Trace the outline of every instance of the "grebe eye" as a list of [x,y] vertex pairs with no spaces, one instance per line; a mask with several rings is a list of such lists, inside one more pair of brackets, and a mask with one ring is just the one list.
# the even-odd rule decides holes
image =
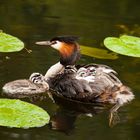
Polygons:
[[58,42],[56,41],[52,41],[51,44],[52,45],[56,44]]

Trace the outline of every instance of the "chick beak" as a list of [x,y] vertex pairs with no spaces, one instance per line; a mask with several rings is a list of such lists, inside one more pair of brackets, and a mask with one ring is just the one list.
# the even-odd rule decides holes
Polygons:
[[45,45],[49,46],[53,44],[49,41],[38,41],[40,42],[36,42],[35,44],[40,45]]

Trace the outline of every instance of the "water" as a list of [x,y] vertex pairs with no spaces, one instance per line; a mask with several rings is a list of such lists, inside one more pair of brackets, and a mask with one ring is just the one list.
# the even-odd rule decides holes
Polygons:
[[[56,51],[46,47],[39,47],[35,45],[35,41],[44,40],[59,35],[76,35],[80,37],[79,44],[96,47],[103,48],[102,43],[104,38],[108,36],[118,36],[123,33],[125,33],[140,36],[140,16],[139,12],[140,6],[140,1],[136,0],[121,0],[115,1],[107,0],[109,1],[101,0],[96,1],[90,0],[72,0],[68,1],[64,0],[59,1],[55,0],[44,0],[36,1],[30,0],[22,1],[14,0],[12,1],[8,0],[6,1],[0,1],[0,27],[3,31],[18,37],[25,42],[26,48],[32,50],[32,53],[28,53],[26,50],[16,53],[12,53],[0,54],[0,86],[2,87],[6,82],[17,79],[26,78],[33,72],[39,72],[44,74],[49,67],[58,61],[60,55]],[[119,56],[119,59],[113,60],[107,60],[99,59],[87,56],[83,56],[79,63],[91,63],[93,62],[107,64],[116,70],[119,74],[120,79],[126,84],[131,87],[137,98],[131,103],[119,109],[120,122],[113,127],[109,127],[108,122],[108,110],[94,110],[94,114],[93,117],[86,116],[84,112],[88,112],[87,107],[79,111],[74,109],[76,104],[70,103],[64,103],[63,105],[55,104],[49,99],[43,100],[34,103],[47,110],[51,116],[52,126],[48,125],[41,128],[27,129],[19,129],[0,127],[0,135],[1,139],[10,140],[32,140],[30,139],[39,140],[37,139],[46,140],[86,140],[84,139],[93,140],[98,140],[103,139],[105,140],[113,138],[115,140],[139,140],[140,136],[139,132],[140,128],[140,98],[139,94],[140,90],[140,59],[124,56]]]

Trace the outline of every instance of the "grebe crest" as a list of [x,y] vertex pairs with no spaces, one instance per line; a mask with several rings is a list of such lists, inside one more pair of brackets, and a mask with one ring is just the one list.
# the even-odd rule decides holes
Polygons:
[[108,103],[115,104],[112,109],[111,111],[112,113],[117,111],[119,107],[120,107],[124,104],[134,99],[134,95],[132,91],[119,80],[117,76],[117,72],[115,71],[111,68],[105,65],[96,64],[92,64],[86,65],[77,69],[75,68],[75,64],[80,57],[80,47],[77,42],[76,43],[77,38],[69,36],[60,36],[54,38],[49,41],[38,42],[35,44],[42,45],[49,45],[53,48],[59,51],[60,55],[60,63],[64,69],[63,73],[59,75],[56,74],[55,77],[50,78],[49,81],[50,88],[54,89],[55,90],[60,94],[65,97],[80,101],[86,102],[101,103]]
[[60,63],[65,66],[70,65],[74,65],[76,62],[77,61],[80,59],[80,49],[79,44],[75,41],[79,38],[78,37],[72,36],[57,36],[59,37],[55,37],[50,40],[51,41],[46,41],[36,42],[36,44],[41,45],[48,45],[57,50],[60,52]]

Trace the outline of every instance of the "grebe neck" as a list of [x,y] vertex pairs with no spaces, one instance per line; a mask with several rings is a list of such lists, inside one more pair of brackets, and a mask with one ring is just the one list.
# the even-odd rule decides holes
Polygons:
[[59,73],[63,71],[65,67],[59,62],[55,64],[49,68],[45,75],[45,80],[47,80],[54,77]]
[[81,55],[80,52],[80,48],[78,44],[76,43],[71,44],[73,43],[66,44],[66,42],[64,46],[63,44],[63,47],[59,50],[60,54],[60,63],[65,66],[70,65],[75,65],[75,63],[79,60]]

